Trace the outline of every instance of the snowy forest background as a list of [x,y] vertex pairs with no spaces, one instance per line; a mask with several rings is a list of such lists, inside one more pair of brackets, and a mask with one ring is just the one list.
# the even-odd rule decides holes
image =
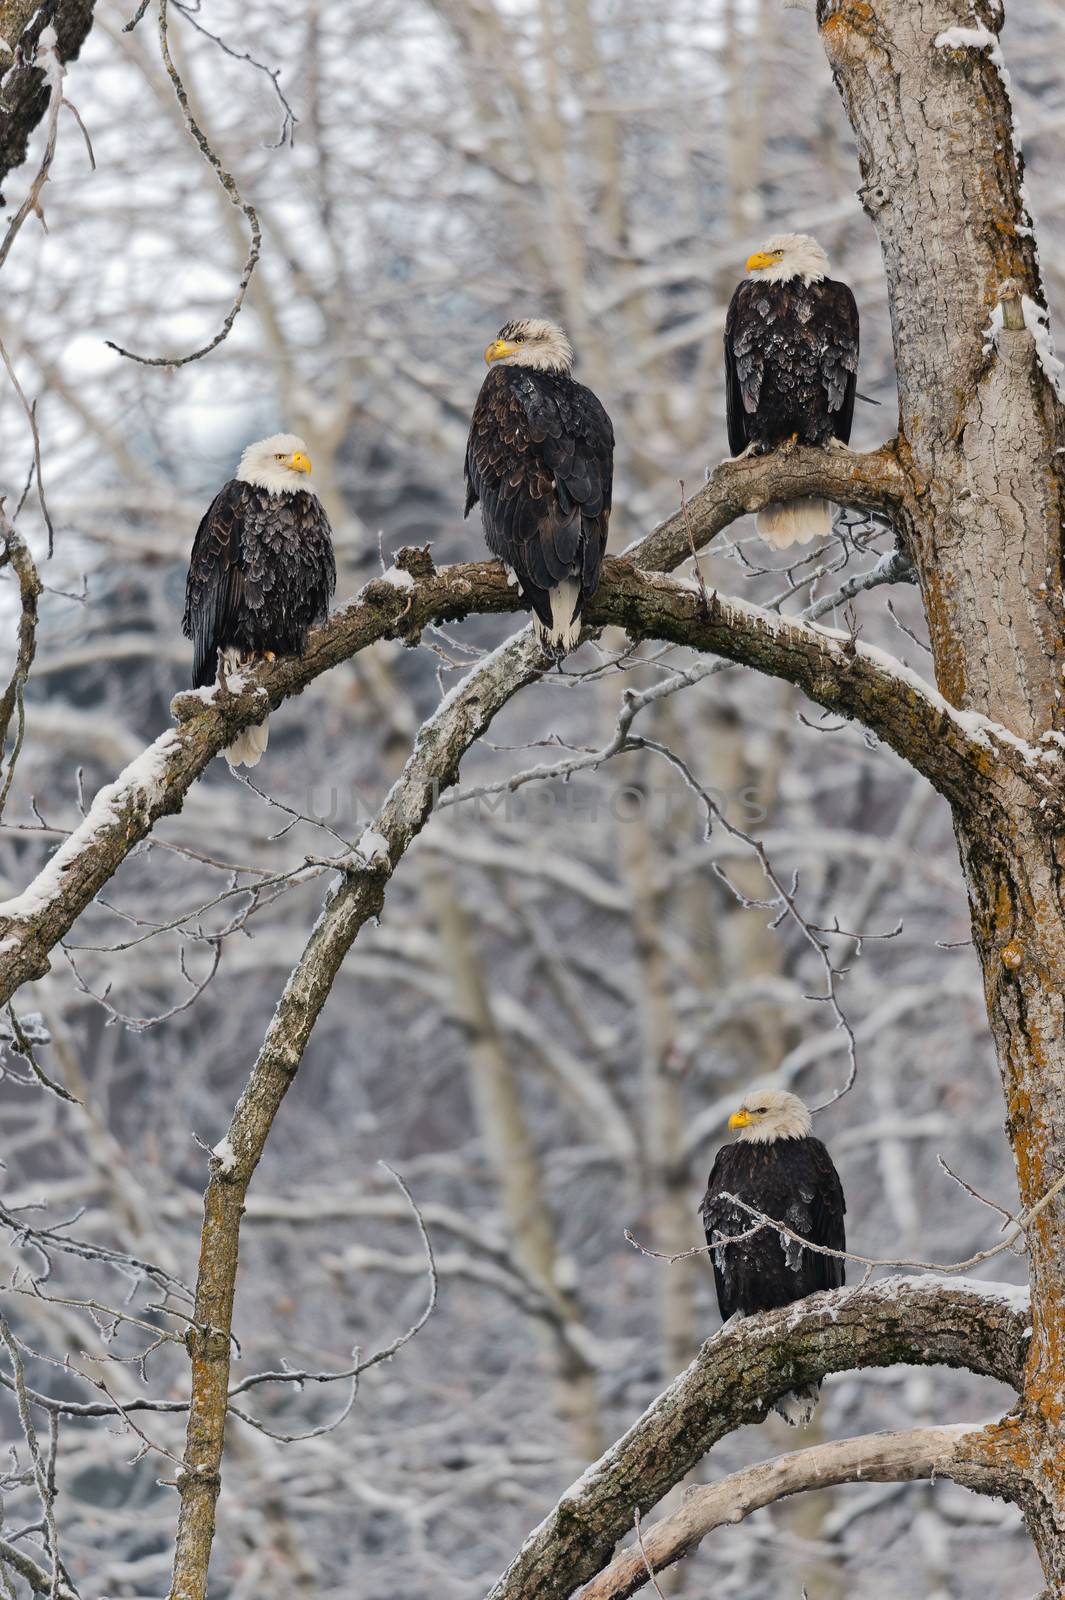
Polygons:
[[[725,305],[749,251],[784,227],[816,233],[860,301],[863,350],[855,445],[876,445],[894,426],[891,344],[879,251],[857,199],[852,141],[814,29],[775,0],[515,0],[171,7],[171,46],[216,149],[263,220],[263,257],[231,337],[205,360],[173,370],[124,361],[104,340],[153,355],[194,349],[221,321],[247,254],[247,229],[187,136],[148,21],[123,35],[129,12],[106,1],[66,88],[91,134],[97,171],[65,118],[41,229],[31,218],[4,270],[0,336],[37,414],[56,548],[50,562],[32,492],[18,514],[47,584],[23,750],[0,832],[0,893],[18,891],[95,791],[164,727],[191,658],[179,629],[185,566],[196,522],[247,441],[283,427],[304,434],[336,535],[341,600],[408,544],[431,542],[438,563],[481,554],[480,524],[461,522],[463,447],[485,345],[508,316],[546,311],[563,321],[618,433],[612,551],[668,516],[726,452],[720,347]],[[369,1375],[341,1424],[289,1445],[231,1422],[212,1592],[221,1600],[395,1600],[480,1593],[563,1489],[686,1362],[719,1321],[705,1255],[669,1266],[634,1251],[623,1230],[667,1252],[702,1243],[696,1205],[741,1090],[766,1072],[819,1104],[847,1079],[847,1040],[825,1003],[823,967],[801,934],[736,901],[765,893],[749,843],[715,828],[670,766],[646,752],[441,808],[399,869],[379,928],[364,931],[346,962],[252,1187],[238,1292],[236,1376],[290,1365],[333,1372],[398,1335],[419,1317],[428,1288],[419,1232],[382,1159],[410,1184],[436,1248],[440,1305],[416,1338]],[[207,1146],[220,1139],[277,996],[318,909],[335,832],[354,840],[400,768],[418,724],[471,662],[513,630],[513,618],[480,618],[359,654],[275,715],[268,756],[243,785],[220,762],[133,855],[15,1011],[42,1015],[41,1066],[81,1103],[48,1095],[10,1052],[0,1090],[6,1315],[28,1345],[27,1381],[64,1398],[181,1398],[188,1364],[172,1345],[135,1364],[146,1338],[76,1301],[125,1306],[150,1323],[157,1286],[102,1258],[58,1250],[42,1296],[26,1292],[42,1263],[21,1222],[193,1276]],[[852,1248],[869,1255],[953,1261],[994,1242],[999,1221],[946,1176],[936,1156],[1005,1208],[1017,1201],[948,809],[926,783],[857,728],[819,715],[790,687],[730,667],[663,699],[645,717],[788,881],[848,972],[839,996],[857,1041],[857,1085],[816,1123],[842,1171]],[[803,1497],[716,1535],[662,1584],[668,1594],[885,1600],[1035,1593],[1039,1570],[1015,1511],[946,1485],[853,1487]],[[85,1596],[159,1596],[168,1586],[175,1464],[112,1420],[64,1424],[58,1460],[60,1547]],[[464,791],[609,743],[623,695],[697,658],[607,635],[515,699],[463,765]],[[1028,0],[1004,31],[1051,307],[1064,308],[1065,16],[1054,0]],[[740,523],[700,561],[707,583],[798,612],[891,547],[886,529],[855,518],[789,568]],[[995,1385],[959,1373],[892,1369],[831,1378],[814,1426],[825,1437],[1001,1410]],[[917,594],[895,588],[853,602],[863,637],[930,673]],[[307,1434],[345,1411],[346,1384],[257,1388],[247,1410],[277,1434]],[[18,507],[33,454],[26,420],[6,380],[0,383],[0,493]],[[796,1442],[775,1422],[726,1437],[706,1467],[716,1477]],[[3,1470],[5,1537],[37,1515],[22,1456]],[[150,1441],[180,1456],[184,1416],[137,1413]],[[15,1409],[0,1395],[0,1439],[18,1439]],[[986,1276],[1026,1278],[1007,1255]],[[7,182],[10,210],[35,168]]]

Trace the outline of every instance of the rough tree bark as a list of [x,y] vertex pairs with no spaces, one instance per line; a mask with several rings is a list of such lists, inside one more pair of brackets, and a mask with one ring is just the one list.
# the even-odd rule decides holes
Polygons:
[[[1063,409],[1032,340],[1032,307],[1044,303],[997,35],[1001,6],[957,0],[822,0],[817,14],[822,37],[858,142],[863,202],[880,236],[888,282],[900,401],[899,451],[913,490],[901,528],[924,595],[938,685],[953,705],[993,717],[1026,739],[1053,744],[1062,726],[1062,625]],[[1023,1203],[1030,1206],[1065,1168],[1065,924],[1062,786],[1044,797],[1019,773],[978,806],[954,811],[1007,1109],[1007,1127]],[[1021,1502],[1052,1593],[1065,1585],[1065,1204],[1060,1198],[1044,1210],[1029,1233],[1034,1333],[1019,1411],[964,1447],[1019,1479]],[[990,350],[987,330],[997,305],[1002,325]]]

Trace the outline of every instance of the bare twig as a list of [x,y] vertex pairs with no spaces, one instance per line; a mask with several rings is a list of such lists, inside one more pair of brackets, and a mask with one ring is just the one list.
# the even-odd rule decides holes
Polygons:
[[647,1576],[660,1600],[665,1600],[662,1590],[655,1576],[655,1570],[647,1553],[641,1528],[640,1513],[638,1506],[634,1512],[634,1529],[640,1556],[643,1562]]
[[[256,209],[243,198],[233,177],[223,166],[202,129],[193,117],[184,85],[171,57],[168,39],[167,0],[158,0],[160,48],[165,68],[173,86],[187,128],[233,205],[243,213],[250,227],[250,245],[234,300],[217,334],[203,346],[184,356],[147,357],[133,352],[108,339],[105,343],[120,355],[148,366],[176,367],[204,358],[227,338],[243,305],[246,293],[261,252],[261,229]],[[127,30],[135,25],[144,13],[143,6],[127,25]]]
[[54,548],[54,530],[45,495],[42,473],[40,438],[36,420],[36,407],[29,402],[18,378],[2,340],[0,338],[0,356],[29,424],[33,443],[35,478],[39,506],[48,534],[48,557],[52,556]]
[[671,1255],[646,1247],[628,1230],[624,1230],[625,1239],[643,1254],[672,1263],[698,1255],[708,1254],[748,1240],[767,1228],[777,1233],[781,1239],[788,1238],[813,1253],[859,1264],[867,1269],[866,1277],[877,1268],[903,1268],[947,1275],[965,1272],[1009,1249],[1024,1233],[1027,1227],[1065,1187],[1064,1172],[1038,1201],[1016,1218],[1013,1230],[996,1245],[957,1262],[942,1263],[902,1258],[873,1258],[815,1243],[780,1221],[772,1218],[729,1192],[721,1197],[741,1208],[754,1220],[754,1225],[740,1234],[716,1236],[714,1242]]

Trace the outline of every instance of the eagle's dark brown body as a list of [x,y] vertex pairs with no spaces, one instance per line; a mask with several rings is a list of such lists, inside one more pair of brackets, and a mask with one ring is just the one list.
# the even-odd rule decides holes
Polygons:
[[845,1262],[840,1259],[808,1250],[766,1227],[741,1242],[729,1245],[725,1240],[751,1231],[757,1218],[725,1197],[731,1194],[759,1213],[784,1223],[803,1238],[837,1251],[845,1250],[845,1202],[840,1180],[824,1143],[811,1136],[761,1142],[741,1140],[722,1147],[715,1160],[701,1209],[715,1275],[719,1307],[724,1321],[737,1312],[744,1316],[781,1306],[817,1291],[839,1287],[845,1282]]
[[500,363],[489,370],[475,404],[466,454],[466,515],[479,500],[486,540],[490,551],[515,571],[522,594],[546,628],[552,625],[550,591],[569,579],[578,584],[575,617],[596,590],[607,541],[612,489],[613,429],[604,407],[591,391],[567,375]]
[[854,297],[847,284],[827,278],[807,285],[800,276],[776,284],[747,278],[735,290],[726,315],[725,338],[728,437],[731,453],[738,456],[751,444],[766,450],[797,433],[802,443],[823,446],[833,438],[847,444],[851,432],[859,351],[859,317]]
[[325,618],[336,577],[330,525],[317,496],[301,489],[278,494],[234,478],[218,493],[198,527],[189,567],[183,629],[194,645],[193,685],[210,686],[216,679],[219,651],[232,650],[248,656],[270,651],[280,654],[302,654],[309,629]]

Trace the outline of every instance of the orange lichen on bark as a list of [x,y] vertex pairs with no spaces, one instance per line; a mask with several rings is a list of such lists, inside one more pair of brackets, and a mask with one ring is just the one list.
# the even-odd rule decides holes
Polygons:
[[866,0],[844,0],[821,24],[820,33],[830,64],[836,69],[852,66],[866,56],[878,30],[878,20],[872,5]]

